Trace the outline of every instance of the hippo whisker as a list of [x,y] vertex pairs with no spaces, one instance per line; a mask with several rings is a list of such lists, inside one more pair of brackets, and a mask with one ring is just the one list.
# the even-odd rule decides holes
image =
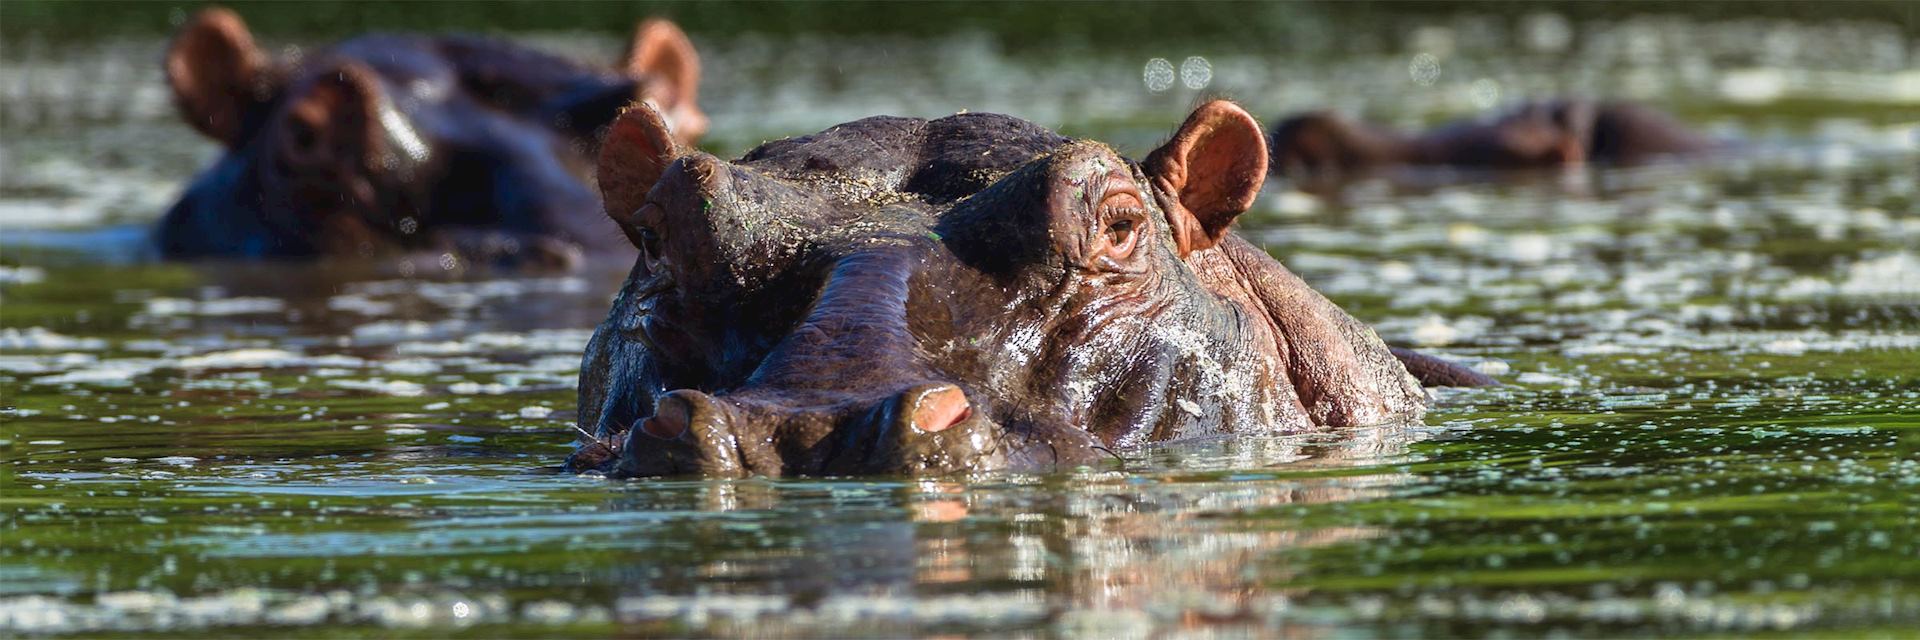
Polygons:
[[1128,460],[1108,447],[1101,445],[1093,445],[1091,448],[1111,456],[1115,460],[1123,465],[1129,461]]
[[614,444],[603,440],[599,437],[588,432],[576,424],[571,427],[586,439],[587,443],[600,446],[610,453],[618,454],[618,449]]

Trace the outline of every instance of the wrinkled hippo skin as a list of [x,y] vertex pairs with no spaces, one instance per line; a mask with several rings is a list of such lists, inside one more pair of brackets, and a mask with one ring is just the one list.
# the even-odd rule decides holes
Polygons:
[[1629,103],[1564,100],[1527,104],[1493,119],[1455,122],[1415,136],[1353,122],[1324,111],[1293,116],[1276,124],[1272,133],[1273,172],[1295,180],[1349,177],[1375,169],[1401,165],[1436,165],[1517,169],[1563,166],[1588,162],[1637,164],[1664,157],[1695,155],[1712,150],[1713,144],[1668,115],[1649,107]]
[[187,123],[225,147],[222,157],[192,181],[155,233],[162,256],[247,258],[451,252],[481,262],[574,261],[584,252],[611,250],[624,260],[632,254],[605,216],[587,178],[595,133],[634,99],[662,104],[681,142],[694,141],[707,127],[696,100],[700,67],[690,43],[677,26],[658,20],[640,25],[623,69],[598,69],[507,43],[469,36],[366,35],[276,61],[258,48],[238,15],[215,7],[199,12],[175,35],[164,66],[179,112]]
[[[660,113],[641,105],[620,116],[601,149],[599,179],[608,210],[642,254],[588,348],[581,373],[579,427],[594,438],[579,445],[568,467],[627,476],[699,473],[716,476],[943,472],[1049,468],[1103,459],[1111,448],[1218,434],[1278,434],[1323,427],[1417,420],[1426,407],[1420,383],[1375,334],[1228,228],[1252,203],[1267,173],[1265,139],[1254,119],[1229,102],[1201,106],[1166,144],[1138,163],[1097,142],[1067,139],[1026,121],[996,114],[962,114],[934,120],[874,117],[763,145],[733,163],[675,146]],[[1462,380],[1479,375],[1433,360]]]

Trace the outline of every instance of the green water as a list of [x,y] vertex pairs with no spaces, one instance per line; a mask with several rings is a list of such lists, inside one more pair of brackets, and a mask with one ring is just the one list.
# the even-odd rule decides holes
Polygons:
[[[1747,46],[1748,22],[1571,23],[1577,43],[1554,55],[1509,55],[1535,35],[1485,41],[1470,15],[1410,31],[1365,32],[1377,51],[1327,60],[1211,52],[1212,84],[1153,93],[1140,85],[1147,57],[1185,58],[1183,49],[1085,57],[1009,54],[979,37],[771,43],[750,37],[703,39],[717,152],[874,113],[935,116],[964,108],[1016,113],[1138,153],[1162,137],[1201,93],[1229,92],[1265,115],[1324,102],[1406,124],[1466,113],[1521,96],[1570,91],[1641,92],[1743,149],[1700,164],[1478,180],[1446,175],[1358,185],[1331,199],[1271,185],[1241,229],[1389,339],[1465,361],[1510,383],[1500,388],[1440,391],[1426,424],[1132,450],[1110,465],[1037,476],[616,482],[551,473],[570,445],[577,355],[622,275],[619,267],[562,277],[456,272],[399,277],[389,265],[165,265],[143,261],[138,232],[213,149],[170,119],[149,64],[154,38],[43,45],[0,42],[0,60],[32,80],[0,87],[0,406],[0,635],[379,636],[651,635],[1408,636],[1916,636],[1920,605],[1920,103],[1888,98],[1920,48],[1898,29],[1769,23],[1772,54]],[[1408,83],[1408,55],[1448,49],[1437,84]],[[586,57],[617,50],[617,40],[538,37]],[[78,78],[132,77],[126,101]],[[1612,50],[1606,42],[1639,42],[1653,53]]]

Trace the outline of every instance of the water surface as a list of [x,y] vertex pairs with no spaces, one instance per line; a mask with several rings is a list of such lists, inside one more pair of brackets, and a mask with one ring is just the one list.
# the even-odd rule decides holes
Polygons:
[[[0,489],[0,631],[10,634],[310,635],[346,626],[368,635],[698,634],[828,636],[926,634],[1135,636],[1192,631],[1364,635],[1910,635],[1920,624],[1920,201],[1913,40],[1877,25],[1656,21],[1572,24],[1549,15],[1514,21],[1467,17],[1279,55],[1207,51],[1005,53],[991,38],[702,41],[718,152],[875,113],[936,116],[962,109],[1009,112],[1138,153],[1152,147],[1202,94],[1228,92],[1263,114],[1327,105],[1409,125],[1565,91],[1642,97],[1673,109],[1742,150],[1704,163],[1497,177],[1427,174],[1361,184],[1325,199],[1272,184],[1241,229],[1389,339],[1469,362],[1511,384],[1494,389],[1441,391],[1426,424],[1124,451],[1124,462],[1052,474],[940,478],[606,481],[551,473],[570,445],[578,355],[622,275],[618,267],[579,274],[403,273],[394,265],[179,265],[148,262],[140,231],[215,150],[172,121],[151,63],[159,39],[0,43],[9,76],[0,106]],[[585,57],[612,56],[616,41],[549,34],[533,38]]]

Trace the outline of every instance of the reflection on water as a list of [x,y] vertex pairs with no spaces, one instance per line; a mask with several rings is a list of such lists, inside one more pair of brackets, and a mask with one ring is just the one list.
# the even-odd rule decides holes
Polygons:
[[[1198,631],[1354,635],[1904,633],[1920,618],[1920,209],[1912,136],[1911,43],[1870,25],[1575,23],[1531,15],[1510,32],[1468,19],[1416,29],[1333,58],[1306,42],[1296,58],[1177,50],[1025,60],[974,37],[926,42],[803,42],[793,51],[756,39],[710,43],[714,118],[726,150],[880,111],[933,116],[962,108],[1014,112],[1138,150],[1157,140],[1201,88],[1229,91],[1266,113],[1330,103],[1404,125],[1572,87],[1653,97],[1747,147],[1701,164],[1508,177],[1429,173],[1362,182],[1324,199],[1273,184],[1243,230],[1390,339],[1465,360],[1513,385],[1442,393],[1427,424],[1135,450],[1106,465],[1045,476],[610,482],[551,473],[570,443],[577,355],[622,275],[617,269],[563,277],[420,271],[403,278],[393,265],[158,265],[129,260],[138,232],[207,153],[143,87],[113,106],[49,109],[95,89],[73,80],[119,64],[146,78],[153,44],[0,44],[0,55],[36,80],[5,74],[0,215],[0,630],[13,634],[220,629],[251,636],[331,623],[434,636],[456,633],[856,635],[1039,633],[1109,637]],[[577,51],[614,45],[562,40]]]

